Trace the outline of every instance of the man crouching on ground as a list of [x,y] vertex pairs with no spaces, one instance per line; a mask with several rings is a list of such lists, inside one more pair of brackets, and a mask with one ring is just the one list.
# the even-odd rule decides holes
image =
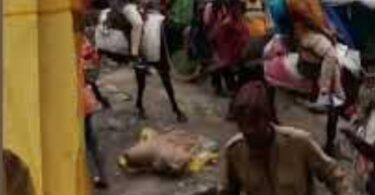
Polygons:
[[236,135],[227,143],[222,156],[220,171],[219,195],[240,195],[241,192],[247,195],[308,195],[313,194],[313,187],[312,176],[317,176],[320,180],[324,182],[332,193],[338,195],[343,195],[352,194],[347,183],[346,174],[336,161],[325,154],[315,141],[313,140],[307,132],[290,127],[285,127],[276,125],[271,102],[264,84],[260,82],[250,82],[240,89],[234,100],[234,105],[233,109],[235,117],[240,133]]

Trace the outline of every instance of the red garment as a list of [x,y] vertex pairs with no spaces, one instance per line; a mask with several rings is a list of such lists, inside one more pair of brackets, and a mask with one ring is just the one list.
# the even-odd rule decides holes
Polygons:
[[161,10],[161,11],[165,16],[167,14],[168,10],[168,9],[170,2],[169,0],[160,0]]
[[80,53],[80,64],[85,68],[83,69],[94,68],[99,68],[100,64],[100,58],[96,48],[93,46],[87,38],[83,38],[83,41]]
[[80,57],[78,65],[79,92],[80,94],[79,93],[81,100],[81,104],[83,111],[83,113],[85,116],[94,112],[98,109],[99,109],[100,104],[98,100],[96,99],[94,94],[90,86],[85,82],[85,78],[87,75],[85,74],[85,70],[91,68],[99,68],[100,64],[100,60],[99,55],[96,49],[89,41],[86,37],[84,37],[82,43],[80,51]]
[[215,66],[221,67],[225,67],[237,64],[243,54],[245,48],[249,39],[249,33],[245,23],[238,17],[235,17],[234,13],[225,9],[221,9],[223,10],[213,11],[211,17],[210,26],[213,26],[211,34],[211,39],[213,43],[214,54],[216,63]]

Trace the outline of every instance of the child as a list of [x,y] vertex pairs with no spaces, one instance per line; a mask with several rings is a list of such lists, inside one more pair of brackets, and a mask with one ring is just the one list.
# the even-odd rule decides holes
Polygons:
[[95,112],[101,109],[101,107],[108,108],[110,107],[108,100],[102,97],[96,84],[94,76],[88,74],[89,72],[98,71],[100,63],[100,59],[98,53],[96,49],[93,45],[93,37],[94,32],[93,28],[86,26],[84,29],[84,33],[81,47],[80,52],[80,57],[78,66],[80,95],[82,99],[84,119],[85,131],[85,139],[88,152],[89,163],[93,174],[93,178],[95,186],[99,188],[108,188],[107,180],[104,169],[104,163],[99,150],[98,141],[91,123],[91,118]]

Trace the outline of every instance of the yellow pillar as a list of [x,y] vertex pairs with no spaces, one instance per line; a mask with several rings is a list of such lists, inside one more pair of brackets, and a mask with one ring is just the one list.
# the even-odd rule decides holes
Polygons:
[[[77,194],[77,190],[82,189],[85,185],[84,181],[76,181],[85,173],[82,172],[83,154],[83,132],[80,123],[79,107],[77,88],[77,72],[76,57],[74,39],[72,14],[70,8],[70,1],[64,0],[40,0],[40,9],[41,13],[50,13],[39,15],[39,45],[41,100],[41,123],[43,139],[43,174],[45,195],[60,195]],[[52,13],[53,9],[57,12]],[[55,168],[58,164],[58,169]]]
[[82,118],[79,112],[76,65],[77,60],[74,40],[72,10],[71,0],[5,0],[4,57],[5,61],[4,70],[4,128],[4,147],[9,148],[21,157],[30,166],[33,182],[38,195],[89,195],[90,191],[86,170],[82,124]]
[[4,84],[4,103],[3,116],[4,122],[3,129],[4,143],[5,147],[10,149],[22,158],[29,166],[32,176],[34,185],[38,195],[42,194],[42,158],[40,122],[39,74],[38,49],[38,31],[37,2],[28,0],[6,0],[4,3],[4,31],[3,35],[4,45],[4,69],[3,76]]

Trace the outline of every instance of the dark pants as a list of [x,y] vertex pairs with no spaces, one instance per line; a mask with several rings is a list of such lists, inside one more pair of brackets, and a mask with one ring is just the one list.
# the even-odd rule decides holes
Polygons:
[[[102,181],[106,181],[107,178],[106,178],[104,158],[100,151],[99,147],[98,136],[96,131],[92,123],[93,114],[89,114],[85,116],[84,121],[84,129],[86,148],[88,160],[90,171],[93,177],[98,177],[102,179]],[[96,81],[92,81],[86,80],[86,84],[90,85],[95,97],[105,108],[109,108],[110,104],[108,100],[101,94],[98,87],[95,82]]]
[[166,30],[167,46],[171,56],[174,52],[175,52],[183,47],[184,41],[184,37],[183,32],[185,28],[185,26],[177,24],[169,20],[166,26]]
[[144,91],[146,86],[146,82],[147,72],[148,68],[154,67],[157,69],[163,85],[166,91],[172,107],[173,111],[179,114],[181,112],[176,101],[173,87],[170,75],[169,69],[159,63],[155,63],[145,62],[146,63],[142,63],[142,67],[141,65],[136,66],[135,69],[137,83],[138,89],[136,107],[143,112],[144,110],[143,103],[143,99]]
[[370,173],[368,180],[366,183],[366,190],[368,195],[375,195],[375,185],[374,187],[375,179],[375,170],[372,170]]
[[229,68],[227,68],[217,72],[213,73],[212,75],[212,79],[211,81],[216,93],[218,94],[222,94],[223,92],[223,80],[227,91],[229,92],[233,92],[235,88],[235,80],[234,76]]
[[110,106],[109,100],[103,96],[99,90],[99,89],[95,82],[88,82],[88,83],[91,87],[92,90],[94,94],[96,99],[106,108],[109,108]]
[[130,56],[128,55],[119,54],[108,51],[103,50],[99,50],[100,55],[103,55],[118,63],[125,63],[129,62]]

